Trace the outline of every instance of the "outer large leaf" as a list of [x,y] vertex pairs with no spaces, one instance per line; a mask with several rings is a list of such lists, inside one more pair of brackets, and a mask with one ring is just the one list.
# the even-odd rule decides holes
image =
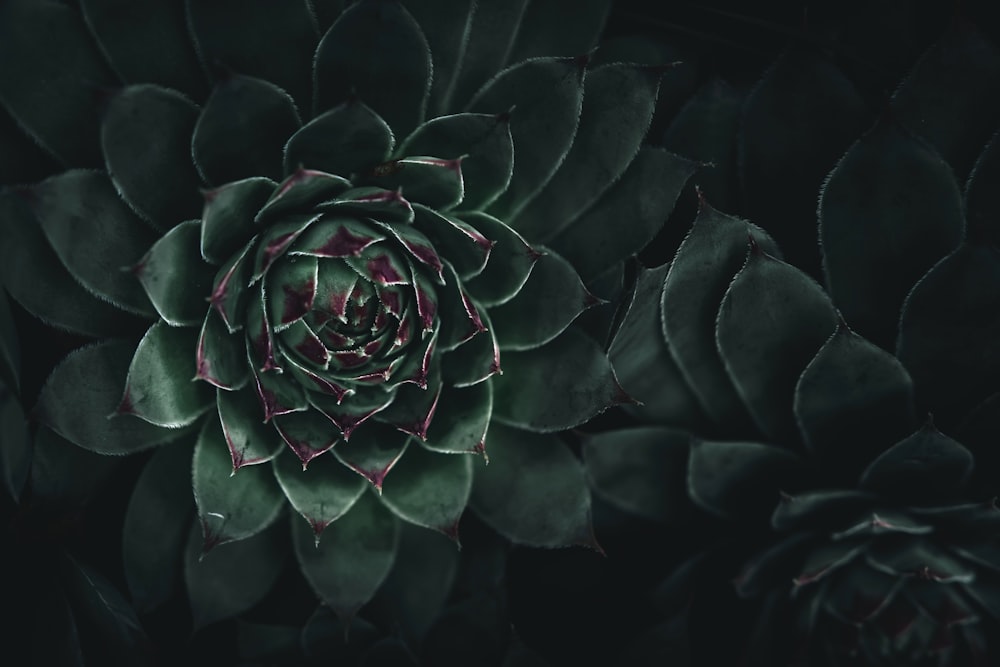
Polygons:
[[542,547],[561,547],[575,544],[596,547],[590,516],[590,497],[582,466],[559,439],[551,435],[529,433],[495,423],[491,430],[488,446],[492,460],[488,467],[476,466],[471,505],[477,514],[498,532],[518,544]]
[[290,137],[284,149],[284,168],[286,173],[291,173],[298,167],[322,171],[351,178],[358,172],[372,168],[388,159],[395,141],[393,131],[380,116],[358,99],[349,100],[319,115]]
[[122,461],[121,457],[98,454],[79,447],[43,425],[36,430],[33,444],[30,477],[31,505],[45,515],[59,517],[64,516],[77,517],[80,508],[85,507]]
[[222,264],[247,243],[256,231],[253,224],[256,215],[279,185],[268,178],[254,177],[225,185],[205,193],[205,205],[201,217],[201,254],[205,260],[214,264]]
[[190,488],[192,443],[184,442],[161,448],[153,456],[140,475],[128,505],[122,530],[122,543],[124,572],[134,605],[139,613],[148,613],[168,600],[179,580],[184,545],[194,508]]
[[193,461],[193,488],[203,535],[202,551],[207,552],[220,544],[245,539],[258,534],[277,519],[284,504],[284,495],[267,466],[248,466],[234,472],[223,432],[217,421],[209,419],[205,423],[197,440]]
[[165,429],[154,426],[134,416],[125,414],[109,417],[117,411],[129,366],[135,348],[133,344],[120,341],[107,341],[79,349],[69,354],[51,374],[42,389],[35,412],[39,420],[67,439],[88,450],[99,453],[117,455],[134,453],[179,438],[187,431],[180,429]]
[[28,430],[28,424],[23,410],[15,395],[4,382],[0,379],[0,435],[0,483],[12,499],[17,503],[29,474],[31,466],[32,445]]
[[373,596],[388,574],[395,559],[399,540],[399,523],[393,515],[382,507],[373,493],[365,493],[357,501],[352,509],[325,532],[318,545],[314,541],[312,531],[301,521],[293,522],[293,535],[296,554],[304,575],[318,595],[342,618],[351,618]]
[[4,384],[9,391],[17,391],[20,384],[21,351],[9,303],[6,295],[0,293],[0,383]]
[[123,198],[141,215],[163,230],[169,229],[181,221],[197,217],[201,210],[202,201],[198,191],[200,182],[190,155],[190,139],[197,117],[197,106],[175,91],[150,84],[142,84],[124,88],[110,100],[101,125],[101,144],[107,169]]
[[848,322],[862,335],[883,347],[890,348],[896,333],[900,306],[913,284],[938,260],[959,244],[964,226],[961,194],[949,167],[930,147],[915,139],[894,123],[881,122],[854,144],[830,175],[819,202],[820,232],[826,282],[834,301]]
[[499,305],[508,301],[519,293],[529,276],[534,265],[541,256],[540,252],[533,248],[515,231],[501,221],[483,212],[469,212],[457,215],[460,219],[470,224],[487,238],[495,242],[486,265],[480,273],[465,284],[477,302],[487,306]]
[[[282,439],[272,426],[263,422],[260,403],[256,392],[250,386],[230,392],[218,391],[216,397],[216,407],[231,457],[234,471],[244,466],[264,463],[273,459],[283,448]],[[209,417],[210,421],[214,421],[213,417]]]
[[400,518],[415,525],[439,531],[454,540],[458,541],[458,523],[467,504],[472,485],[473,458],[468,456],[440,454],[415,445],[406,452],[383,487],[381,499],[384,505]]
[[343,465],[332,455],[321,456],[311,462],[308,470],[303,469],[301,462],[289,452],[279,456],[274,465],[274,473],[292,507],[307,520],[312,527],[317,539],[325,528],[348,512],[365,490],[367,486],[364,479]]
[[163,320],[171,326],[195,325],[201,323],[207,310],[206,299],[212,292],[213,267],[202,260],[199,251],[200,244],[201,226],[196,219],[176,226],[156,242],[132,270],[136,276]]
[[423,120],[431,84],[431,57],[426,39],[420,28],[406,9],[396,0],[356,3],[344,12],[323,38],[316,52],[315,70],[316,74],[317,111],[324,111],[356,95],[383,118],[398,135],[405,136]]
[[593,340],[571,327],[548,345],[525,352],[509,352],[503,355],[503,374],[493,378],[494,390],[494,414],[497,419],[507,424],[538,432],[548,432],[562,430],[577,426],[615,404],[631,401],[620,386],[607,356]]
[[993,137],[980,155],[966,184],[965,196],[968,233],[970,237],[979,237],[987,239],[995,245],[1000,245],[1000,201],[990,184],[997,182],[1000,177],[1000,131]]
[[432,83],[428,108],[428,116],[434,118],[444,115],[449,111],[442,106],[454,91],[455,81],[461,69],[469,44],[473,21],[478,9],[478,0],[403,0],[403,4],[420,26],[426,38],[432,57]]
[[491,421],[493,406],[493,390],[491,382],[481,382],[468,387],[461,388],[445,385],[437,402],[437,408],[427,434],[427,440],[423,445],[432,451],[450,453],[484,453],[487,430]]
[[9,0],[0,5],[0,62],[21,64],[0,68],[0,102],[34,139],[67,166],[96,166],[100,161],[100,151],[96,136],[99,123],[97,106],[94,102],[94,94],[99,87],[113,85],[114,79],[86,32],[86,28],[76,9],[59,2],[43,0]]
[[783,449],[754,442],[700,441],[692,445],[688,470],[688,489],[692,500],[705,509],[721,516],[737,516],[761,508],[768,510],[778,502],[778,493],[786,483],[795,479],[800,466],[798,457]]
[[[550,0],[546,2],[530,2],[524,14],[517,31],[507,62],[512,63],[538,56],[578,56],[589,52],[596,44],[610,9],[610,4],[603,0]],[[573,16],[573,21],[565,21],[566,16]]]

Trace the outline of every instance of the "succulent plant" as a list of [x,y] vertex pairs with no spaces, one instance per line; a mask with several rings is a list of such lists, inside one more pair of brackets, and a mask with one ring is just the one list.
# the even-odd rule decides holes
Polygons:
[[[1000,93],[971,72],[1000,72],[1000,53],[966,21],[959,18],[918,61],[883,109],[871,109],[831,58],[801,46],[785,51],[744,99],[718,82],[703,89],[689,105],[730,109],[730,134],[690,145],[687,155],[708,160],[705,151],[718,151],[731,169],[706,184],[695,222],[667,265],[639,269],[611,354],[624,387],[646,405],[630,410],[633,426],[592,435],[583,450],[594,491],[619,509],[669,524],[683,566],[676,566],[656,596],[670,617],[642,649],[670,653],[689,635],[689,652],[671,653],[677,664],[816,665],[991,665],[998,614],[996,472],[1000,263],[993,188],[998,150],[995,129]],[[816,245],[803,239],[808,226],[786,227],[787,217],[772,227],[762,214],[749,221],[721,213],[707,203],[717,189],[737,212],[782,207],[781,178],[763,193],[749,188],[769,182],[767,144],[814,164],[827,158],[826,177],[815,175],[814,190],[789,194],[790,206],[808,195],[818,202],[819,263],[810,259]],[[697,120],[682,110],[665,136],[674,141]],[[799,85],[814,85],[823,98],[801,95]],[[731,641],[719,641],[720,627],[734,627]],[[777,109],[786,114],[780,130],[772,118]],[[963,196],[956,177],[969,175]],[[940,103],[945,88],[954,104]],[[976,109],[968,119],[958,109]]]
[[[315,591],[337,613],[350,618],[402,562],[401,523],[435,530],[457,540],[457,523],[467,505],[499,533],[519,544],[548,547],[594,543],[582,466],[557,435],[613,405],[628,400],[600,343],[607,322],[574,323],[582,312],[617,294],[626,260],[656,235],[696,163],[643,144],[667,66],[595,61],[590,54],[607,17],[609,2],[434,2],[297,0],[289,3],[9,0],[0,4],[0,106],[6,151],[0,174],[4,288],[25,312],[70,336],[75,347],[50,373],[31,412],[36,439],[61,439],[102,455],[129,455],[157,448],[139,476],[124,521],[124,568],[132,599],[141,613],[157,608],[170,596],[181,551],[197,627],[245,610],[269,591],[281,566],[284,540],[272,528],[290,504],[297,561]],[[576,20],[560,19],[571,6]]]

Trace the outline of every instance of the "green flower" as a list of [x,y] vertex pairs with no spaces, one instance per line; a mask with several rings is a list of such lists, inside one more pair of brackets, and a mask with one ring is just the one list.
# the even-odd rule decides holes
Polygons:
[[[405,524],[433,529],[454,539],[466,505],[512,542],[537,546],[594,545],[582,467],[554,432],[572,428],[627,398],[600,343],[610,323],[610,312],[577,325],[579,314],[617,295],[626,260],[654,237],[696,164],[643,144],[665,68],[621,62],[598,64],[589,57],[608,12],[608,2],[585,2],[569,26],[547,3],[397,1],[244,3],[83,0],[78,8],[64,3],[11,0],[0,5],[0,106],[19,129],[25,169],[5,168],[0,208],[4,237],[3,285],[24,309],[56,328],[101,340],[72,351],[45,381],[36,410],[39,437],[59,437],[101,454],[130,454],[160,446],[140,476],[125,519],[124,556],[129,587],[141,612],[155,608],[171,593],[171,558],[187,544],[186,579],[199,625],[243,611],[266,593],[279,569],[282,551],[271,527],[290,504],[297,560],[318,595],[340,614],[352,615],[407,558],[399,538]],[[198,564],[198,555],[230,544]],[[192,491],[198,519],[189,522]]]

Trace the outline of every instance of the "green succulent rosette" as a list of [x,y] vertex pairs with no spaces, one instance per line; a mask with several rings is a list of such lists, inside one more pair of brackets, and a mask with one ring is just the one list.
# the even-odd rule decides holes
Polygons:
[[[340,614],[351,616],[388,579],[404,590],[418,569],[393,576],[406,560],[400,535],[414,525],[454,538],[466,506],[514,543],[546,547],[594,543],[583,467],[556,434],[628,399],[600,342],[610,317],[577,318],[619,292],[625,261],[655,236],[696,163],[643,144],[666,67],[594,60],[591,53],[608,13],[608,3],[329,1],[274,3],[84,0],[73,2],[11,0],[0,5],[0,106],[5,141],[19,153],[2,167],[3,285],[23,309],[54,328],[97,340],[72,351],[47,378],[34,411],[39,438],[59,438],[100,454],[125,455],[156,448],[139,478],[124,520],[124,562],[130,590],[140,612],[152,610],[170,595],[175,558],[186,549],[185,575],[198,626],[238,613],[265,595],[280,568],[283,540],[273,528],[289,505],[299,566],[319,596]],[[434,560],[446,579],[455,559]],[[577,19],[569,26],[559,19],[571,4]]]

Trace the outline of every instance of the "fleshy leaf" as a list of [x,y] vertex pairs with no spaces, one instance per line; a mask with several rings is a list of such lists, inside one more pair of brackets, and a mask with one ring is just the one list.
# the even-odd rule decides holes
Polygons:
[[503,355],[503,374],[494,378],[494,417],[507,424],[532,431],[541,432],[557,431],[575,427],[613,405],[631,400],[621,388],[608,358],[597,343],[576,329],[570,328],[548,345],[525,352],[508,352]]
[[385,223],[378,223],[378,226],[384,229],[402,245],[416,262],[435,274],[439,282],[444,280],[442,273],[443,267],[442,261],[437,253],[432,242],[418,230],[410,226],[392,225]]
[[202,213],[201,242],[201,251],[203,259],[214,264],[221,264],[229,260],[234,253],[238,252],[257,231],[254,227],[254,220],[257,213],[277,188],[278,184],[268,178],[254,177],[227,184],[204,193],[205,205]]
[[291,136],[284,148],[284,173],[291,173],[297,168],[302,167],[352,178],[359,172],[372,168],[388,159],[395,142],[392,130],[381,117],[358,99],[349,99],[343,103],[319,115]]
[[21,351],[7,295],[0,293],[0,384],[6,385],[8,390],[16,392],[20,384]]
[[18,502],[31,468],[32,444],[24,411],[14,394],[4,381],[0,379],[0,431],[3,435],[3,445],[0,449],[0,484],[14,502]]
[[299,129],[301,122],[294,102],[288,94],[268,81],[232,73],[218,81],[201,111],[192,136],[192,155],[200,173],[207,182],[218,185],[256,176],[262,176],[274,179],[281,179],[283,149],[288,138]]
[[66,166],[96,166],[100,160],[100,149],[95,137],[100,123],[93,93],[101,86],[114,85],[114,77],[90,39],[83,21],[76,9],[58,2],[39,2],[35,0],[10,0],[0,6],[0,63],[22,63],[22,66],[8,66],[0,69],[0,102],[34,140]]
[[660,427],[636,427],[601,433],[585,438],[583,448],[583,457],[589,485],[596,493],[619,508],[655,521],[673,524],[684,518],[691,506],[686,489],[690,436],[682,431]]
[[246,361],[244,336],[230,334],[222,318],[216,310],[211,309],[206,316],[199,337],[196,355],[196,378],[207,382],[221,389],[228,390],[240,389],[246,385],[251,376]]
[[315,257],[304,256],[279,260],[268,273],[265,282],[266,299],[270,324],[277,331],[286,329],[291,325],[302,320],[312,309],[316,294],[318,279],[318,263]]
[[491,457],[489,466],[475,466],[473,488],[470,503],[477,515],[498,532],[515,543],[535,547],[559,547],[582,545],[597,548],[592,529],[590,511],[590,494],[586,484],[583,467],[561,440],[552,435],[530,433],[495,423],[491,429],[488,445]]
[[[517,31],[507,62],[516,62],[538,56],[573,56],[588,52],[594,48],[603,29],[610,9],[607,3],[600,0],[552,0],[542,3],[529,3]],[[573,15],[573,21],[568,22],[564,20],[567,15]]]
[[122,544],[124,573],[132,599],[139,613],[151,612],[169,599],[177,585],[184,546],[194,509],[190,488],[190,475],[193,443],[185,442],[158,449],[144,468],[137,481],[129,501],[122,530]]
[[[7,613],[11,613],[16,609],[22,619],[27,617],[31,634],[30,656],[25,656],[32,665],[61,665],[65,667],[84,667],[84,657],[81,649],[78,630],[72,607],[60,585],[55,580],[43,580],[34,585],[33,603],[26,609],[21,604],[18,587],[14,587],[6,606]],[[61,641],[52,641],[53,636],[59,636]],[[14,625],[15,632],[19,625]]]
[[715,344],[714,335],[719,306],[728,287],[746,259],[748,237],[752,237],[764,251],[777,255],[777,247],[768,234],[752,223],[721,213],[702,199],[696,219],[673,259],[663,287],[661,309],[663,332],[678,367],[699,399],[705,411],[718,424],[732,424],[734,433],[750,426],[750,417],[728,374]]
[[334,450],[334,455],[346,466],[353,470],[371,483],[377,491],[381,490],[386,477],[405,452],[412,436],[397,430],[391,426],[376,422],[367,424],[353,435],[348,442],[343,443]]
[[41,422],[80,447],[97,453],[111,455],[131,454],[178,438],[186,433],[186,429],[165,429],[157,427],[132,415],[122,414],[110,417],[119,406],[128,370],[135,348],[134,344],[120,341],[106,341],[79,349],[69,354],[51,374],[41,392],[35,414]]
[[362,606],[371,599],[388,574],[395,559],[399,537],[399,522],[390,512],[384,509],[373,493],[364,493],[347,513],[327,529],[317,545],[310,528],[302,521],[292,521],[295,551],[303,573],[313,589],[328,606],[343,620],[351,619]]
[[267,370],[262,370],[258,364],[254,369],[253,378],[262,411],[261,416],[264,422],[270,421],[275,416],[304,411],[308,409],[308,401],[305,388],[294,379],[281,372],[277,372],[277,367]]
[[311,211],[321,203],[349,191],[350,182],[340,176],[299,167],[280,183],[270,198],[257,214],[255,221],[259,223],[278,219],[285,214]]
[[792,496],[787,494],[783,495],[771,518],[772,527],[776,530],[784,532],[808,528],[819,524],[826,525],[828,521],[835,520],[847,513],[855,514],[872,506],[873,499],[871,495],[851,489],[846,490],[826,490],[812,491]]
[[484,381],[501,372],[500,357],[499,347],[493,329],[492,321],[486,311],[482,310],[479,314],[483,328],[482,332],[452,351],[442,357],[442,371],[445,382],[456,387],[468,387]]
[[1000,181],[1000,131],[993,136],[978,158],[966,184],[965,195],[967,225],[969,236],[981,237],[1000,247],[1000,202],[991,184]]
[[912,432],[917,425],[911,378],[899,360],[856,334],[841,323],[836,332],[823,346],[801,374],[796,387],[793,407],[802,435],[809,450],[826,462],[845,468],[861,465],[871,460],[874,453]]
[[437,210],[447,210],[462,202],[464,195],[463,158],[447,159],[431,156],[414,156],[395,160],[376,166],[366,181],[384,189],[400,191],[410,202],[423,204]]
[[317,49],[315,58],[316,110],[321,113],[355,95],[379,114],[398,135],[405,136],[423,120],[431,84],[431,57],[426,40],[419,26],[406,9],[395,0],[373,3],[358,3],[347,8],[322,39]]
[[251,251],[255,246],[255,239],[249,242],[243,249],[233,255],[216,273],[213,279],[211,295],[208,299],[210,306],[219,314],[230,334],[244,328],[245,310],[248,304],[248,295],[257,293],[246,289],[251,277],[253,256]]
[[360,661],[370,647],[382,636],[382,632],[362,617],[341,621],[327,605],[320,603],[301,631],[301,643],[306,656],[312,660],[333,658],[351,661]]
[[537,194],[554,174],[570,149],[577,129],[583,98],[584,60],[572,58],[540,58],[516,64],[500,72],[481,89],[470,103],[468,110],[485,113],[500,113],[512,109],[510,127],[516,158],[511,181],[507,189],[490,207],[489,212],[504,220],[511,220],[532,196]]
[[284,564],[283,533],[276,527],[236,543],[225,544],[207,554],[202,551],[201,533],[195,520],[188,531],[184,562],[184,576],[191,607],[195,632],[208,625],[237,615],[249,609],[265,597],[277,580]]
[[486,265],[481,272],[469,281],[465,285],[478,302],[486,306],[496,306],[508,301],[518,294],[527,280],[534,265],[543,254],[529,245],[518,233],[501,221],[483,212],[473,211],[459,214],[456,216],[478,230],[482,235],[495,243]]
[[295,214],[287,215],[277,222],[269,226],[257,237],[250,281],[251,285],[258,281],[278,259],[282,257],[302,233],[321,216],[310,213],[308,214]]
[[[688,181],[698,168],[699,164],[657,148],[643,147],[618,181],[589,209],[572,222],[557,236],[551,240],[550,246],[572,263],[585,280],[593,279],[622,260],[640,251],[656,236],[673,210],[678,197]],[[620,220],[630,220],[629,225],[620,225]]]
[[401,519],[415,525],[439,531],[458,543],[458,523],[467,504],[472,486],[473,462],[471,457],[449,455],[430,451],[418,446],[412,446],[393,470],[392,476],[386,481],[381,494],[382,503]]
[[298,458],[304,470],[312,460],[328,451],[338,442],[340,434],[338,428],[324,415],[317,410],[308,410],[303,412],[298,412],[276,416],[274,421],[275,427],[285,442]]
[[461,208],[466,210],[484,208],[494,201],[508,186],[513,170],[514,161],[512,140],[509,127],[509,114],[503,113],[498,115],[463,113],[434,118],[417,128],[402,144],[396,152],[399,157],[414,155],[434,155],[447,160],[462,159],[461,168],[464,190]]
[[299,459],[289,452],[280,455],[274,463],[274,473],[292,507],[307,521],[312,528],[317,540],[325,528],[347,513],[368,487],[364,479],[347,468],[331,455],[318,456],[305,471]]
[[190,139],[199,111],[192,102],[175,91],[149,84],[126,87],[110,99],[101,124],[101,143],[107,169],[120,194],[133,209],[164,232],[182,221],[198,217],[203,204],[198,189],[201,184],[190,154]]
[[[333,258],[356,256],[369,246],[386,238],[375,225],[366,223],[351,217],[343,217],[332,215],[326,215],[307,229],[302,234],[289,249],[289,254],[301,254]],[[338,262],[330,266],[339,266]]]
[[571,148],[556,173],[540,192],[517,215],[511,223],[526,237],[545,241],[554,237],[602,197],[609,187],[621,177],[637,154],[651,122],[663,69],[656,67],[645,67],[630,63],[615,63],[594,68],[586,74],[582,109],[576,134]]
[[196,355],[198,336],[197,330],[170,327],[162,322],[156,322],[140,342],[130,365],[118,413],[134,415],[153,424],[168,428],[176,428],[190,424],[212,407],[212,388],[196,379]]
[[536,263],[524,286],[514,298],[490,311],[490,316],[501,350],[529,350],[545,345],[561,334],[582,312],[603,302],[588,291],[571,264],[556,253],[546,252]]
[[82,285],[97,296],[133,313],[151,317],[155,312],[138,282],[125,269],[135,263],[157,239],[154,233],[122,202],[106,174],[94,171],[73,170],[43,181],[29,190],[30,203],[46,237],[63,264]]
[[439,255],[448,259],[463,280],[469,279],[483,271],[488,262],[494,242],[482,234],[478,229],[457,217],[443,214],[418,203],[414,205],[414,226],[431,240]]
[[934,266],[913,288],[903,306],[897,345],[897,356],[910,372],[916,386],[918,403],[932,407],[936,416],[944,425],[960,418],[974,405],[996,391],[996,379],[1000,370],[1000,253],[994,245],[965,243]]
[[216,420],[207,420],[197,440],[193,462],[193,486],[203,538],[202,552],[206,553],[221,544],[245,539],[260,533],[277,519],[284,505],[284,497],[268,466],[247,466],[235,472],[222,428]]
[[71,516],[80,508],[86,506],[102,487],[106,485],[114,472],[119,470],[124,457],[97,453],[87,450],[64,438],[46,426],[40,425],[35,434],[33,445],[30,476],[31,502],[34,507],[56,516],[64,515],[68,510]]
[[726,517],[748,514],[757,509],[769,510],[778,502],[778,492],[800,472],[800,462],[797,456],[782,448],[753,442],[725,441],[695,441],[691,447],[688,469],[688,491],[692,500],[707,511]]
[[794,390],[798,377],[817,351],[835,330],[837,318],[834,308],[820,286],[799,270],[767,254],[751,238],[751,248],[744,266],[730,284],[720,306],[716,331],[718,349],[729,375],[761,431],[773,440],[784,443],[794,442],[798,436],[792,413]]
[[196,0],[186,0],[188,22],[196,49],[206,69],[216,71],[221,66],[227,70],[269,81],[286,91],[295,99],[300,109],[310,110],[312,83],[312,61],[318,38],[316,23],[308,0],[291,0],[278,4],[248,4],[239,0],[217,0],[207,3]]
[[207,308],[205,300],[212,292],[212,278],[215,271],[213,267],[202,260],[199,250],[200,244],[200,221],[192,220],[176,226],[155,243],[132,270],[136,276],[163,320],[171,326],[189,326],[199,324],[205,316]]
[[[282,440],[273,428],[263,423],[261,407],[255,391],[250,386],[234,391],[218,391],[216,404],[218,415],[232,461],[232,470],[237,471],[244,466],[266,463],[278,455],[282,448]],[[210,422],[216,422],[215,417],[209,417]]]
[[[930,147],[910,136],[896,124],[881,122],[854,144],[830,175],[821,196],[819,207],[821,244],[824,261],[825,280],[833,300],[853,328],[878,345],[890,350],[897,331],[900,307],[913,284],[938,260],[956,247],[961,240],[964,223],[961,194],[950,168]],[[893,266],[892,272],[885,272],[885,266]]]
[[445,385],[438,400],[438,407],[423,446],[433,451],[447,453],[473,453],[486,455],[485,441],[493,410],[493,388],[491,382],[483,382],[462,388]]

